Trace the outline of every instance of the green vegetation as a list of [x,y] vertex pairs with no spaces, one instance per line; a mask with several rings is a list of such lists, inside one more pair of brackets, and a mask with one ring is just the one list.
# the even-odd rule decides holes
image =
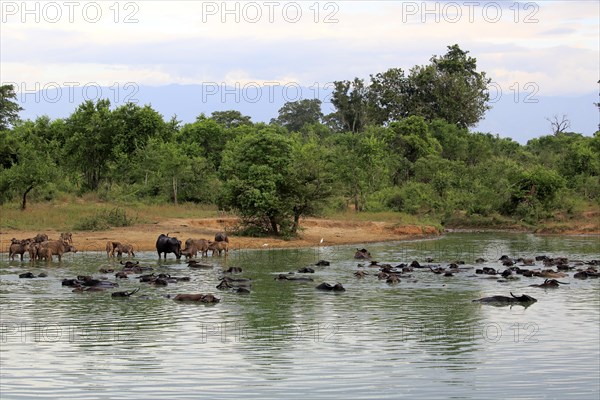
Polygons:
[[[302,216],[325,215],[345,218],[351,208],[355,219],[378,219],[408,223],[485,228],[546,226],[559,231],[573,215],[600,207],[600,132],[590,137],[560,129],[522,145],[506,138],[467,130],[478,122],[489,107],[485,73],[477,71],[476,60],[454,44],[444,56],[433,56],[428,65],[414,67],[407,74],[399,68],[372,75],[369,85],[359,78],[336,82],[331,101],[336,111],[323,116],[319,99],[286,103],[269,124],[253,122],[236,110],[213,112],[209,118],[201,113],[193,123],[182,124],[174,118],[168,121],[151,107],[126,104],[113,109],[108,100],[83,102],[68,118],[54,120],[44,117],[20,122],[13,87],[2,87],[0,101],[0,202],[2,206],[1,227],[23,227],[51,224],[58,229],[100,229],[167,217],[216,216],[219,209],[242,217],[241,231],[254,235],[292,236],[299,230]],[[65,217],[58,221],[37,211],[39,202],[66,209]],[[86,208],[77,204],[79,199],[91,199],[100,209]],[[18,216],[17,208],[34,210]]]
[[128,216],[126,211],[118,207],[110,210],[106,210],[97,212],[93,215],[82,220],[73,226],[75,230],[88,230],[92,231],[97,230],[104,230],[113,227],[124,227],[134,225],[136,222],[136,218]]
[[[25,213],[21,209],[20,204],[14,203],[7,203],[1,206],[0,213],[0,229],[45,230],[69,231],[84,228],[86,224],[93,226],[94,222],[85,222],[95,220],[100,215],[110,215],[111,211],[117,209],[119,214],[126,217],[119,220],[137,224],[142,223],[153,224],[168,218],[212,218],[220,216],[216,206],[209,206],[192,203],[181,203],[176,206],[171,203],[154,204],[145,202],[139,202],[131,203],[119,201],[104,202],[97,194],[88,193],[80,197],[73,195],[59,195],[54,199],[47,201],[31,203]],[[119,225],[115,224],[107,223],[108,227]]]

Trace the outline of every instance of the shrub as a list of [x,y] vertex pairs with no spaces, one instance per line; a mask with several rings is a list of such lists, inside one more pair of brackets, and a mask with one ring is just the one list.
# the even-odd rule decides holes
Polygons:
[[416,214],[422,212],[428,212],[436,208],[437,200],[433,189],[431,185],[417,182],[408,182],[400,188],[396,188],[390,192],[389,197],[385,200],[386,204],[389,208],[397,211],[401,211],[412,214]]
[[124,227],[133,225],[137,219],[127,215],[126,211],[120,208],[115,208],[110,210],[105,210],[98,212],[91,216],[83,219],[74,225],[74,230],[103,230],[108,229],[111,227]]

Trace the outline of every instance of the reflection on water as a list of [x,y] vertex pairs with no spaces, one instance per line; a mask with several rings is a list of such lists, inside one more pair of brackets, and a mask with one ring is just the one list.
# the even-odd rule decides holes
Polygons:
[[[27,262],[0,260],[0,393],[2,398],[143,398],[341,398],[501,398],[598,398],[600,361],[600,280],[560,279],[569,283],[557,289],[530,288],[542,278],[524,278],[504,283],[474,273],[474,259],[486,258],[486,265],[503,269],[497,258],[504,254],[517,258],[542,254],[585,260],[600,258],[600,244],[597,237],[541,237],[527,234],[455,233],[433,240],[288,250],[232,251],[228,258],[210,258],[216,267],[208,270],[192,269],[173,259],[158,262],[153,252],[138,254],[137,261],[174,276],[190,276],[191,280],[156,288],[132,278],[119,281],[119,290],[141,289],[130,299],[114,299],[107,293],[72,293],[60,280],[86,274],[100,275],[97,269],[122,267],[100,253],[68,255],[60,264],[30,266]],[[362,267],[370,273],[361,280],[353,276],[359,263],[352,258],[356,247],[367,247],[379,263],[422,262],[429,257],[441,266],[462,259],[467,269],[453,277],[432,274],[429,270],[415,270],[394,286],[377,279],[378,268]],[[243,295],[216,290],[222,268],[243,267],[241,276],[252,279],[251,293]],[[493,307],[471,302],[480,296],[528,293],[539,301],[531,306]],[[222,301],[215,305],[177,303],[168,297],[178,293],[216,293]],[[314,267],[313,282],[277,281],[274,276],[308,266]],[[343,283],[346,293],[319,292],[315,288],[320,282]],[[18,273],[47,271],[48,278],[18,279]],[[321,258],[332,262],[327,268],[313,266]]]

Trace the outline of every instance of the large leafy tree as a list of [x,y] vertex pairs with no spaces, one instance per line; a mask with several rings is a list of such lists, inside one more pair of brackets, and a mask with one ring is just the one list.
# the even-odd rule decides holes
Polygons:
[[64,152],[72,169],[82,174],[85,188],[91,190],[97,190],[102,180],[106,177],[109,170],[109,162],[113,160],[115,155],[113,148],[115,136],[114,134],[118,127],[115,126],[111,113],[109,100],[105,99],[95,102],[89,101],[83,102],[66,121],[66,137]]
[[303,215],[309,215],[317,210],[320,202],[330,194],[331,188],[329,176],[324,168],[326,157],[320,157],[325,150],[319,149],[317,143],[313,141],[301,142],[299,136],[290,136],[283,129],[272,126],[256,125],[253,130],[239,135],[227,144],[224,151],[220,172],[223,181],[223,189],[220,203],[222,207],[236,210],[247,226],[259,229],[262,233],[287,235],[296,233],[300,219]]
[[331,98],[331,102],[337,110],[328,117],[335,121],[333,125],[341,127],[341,130],[355,133],[362,131],[368,123],[368,89],[363,80],[356,77],[353,81],[338,81],[334,82],[334,89]]
[[291,132],[298,132],[307,124],[313,124],[320,123],[324,116],[321,110],[321,100],[317,99],[304,99],[299,101],[287,102],[279,109],[277,118],[270,121],[286,128]]
[[370,122],[376,125],[385,125],[390,122],[399,120],[409,116],[410,111],[408,108],[408,97],[409,95],[407,78],[403,70],[399,68],[391,68],[385,72],[371,75],[371,83],[368,90],[369,106],[369,116]]
[[490,107],[487,103],[489,99],[487,87],[491,80],[487,78],[485,72],[478,72],[475,58],[468,56],[468,51],[461,50],[459,46],[456,44],[448,47],[447,53],[442,56],[432,56],[430,65],[424,66],[415,66],[410,72],[407,83],[407,89],[408,94],[406,107],[409,114],[422,116],[429,121],[439,118],[463,128],[476,125]]
[[260,226],[269,233],[278,234],[281,227],[285,229],[291,211],[289,206],[290,182],[288,178],[290,174],[290,162],[292,151],[292,140],[270,128],[264,128],[239,137],[228,143],[224,151],[220,172],[224,180],[224,191],[222,199],[222,206],[236,210],[247,223]]
[[448,47],[447,53],[442,56],[433,56],[428,65],[413,67],[408,75],[401,68],[392,68],[382,73],[371,75],[371,83],[367,86],[362,79],[356,78],[352,81],[336,81],[331,100],[337,111],[333,114],[343,131],[360,132],[369,124],[380,126],[412,116],[420,116],[429,121],[441,119],[462,128],[471,127],[478,123],[490,107],[487,87],[491,80],[486,77],[485,72],[478,72],[476,59],[468,56],[468,51],[464,51],[456,44]]
[[211,113],[211,118],[220,125],[226,128],[232,128],[245,125],[252,125],[251,117],[243,115],[240,111],[234,110],[227,110],[225,111],[215,111]]
[[13,85],[0,85],[0,130],[4,130],[9,128],[12,125],[19,120],[18,114],[22,109],[16,101],[16,94]]
[[176,141],[191,150],[191,146],[195,146],[199,155],[210,161],[216,170],[220,167],[222,152],[233,130],[226,128],[213,119],[200,115],[195,122],[184,125],[178,135],[176,135]]
[[289,180],[291,184],[290,189],[290,201],[293,217],[291,232],[296,234],[301,216],[314,215],[320,211],[333,192],[334,180],[334,174],[329,163],[330,157],[330,149],[324,146],[313,136],[306,139],[297,138],[293,143],[293,148]]
[[21,209],[25,210],[27,206],[27,197],[32,190],[46,186],[54,181],[60,174],[52,156],[55,144],[44,139],[43,135],[38,135],[40,126],[44,126],[47,121],[47,117],[41,117],[36,121],[26,121],[15,126],[10,134],[14,140],[10,149],[10,156],[0,168],[0,187],[3,193],[2,200],[6,200],[17,194],[21,200]]
[[139,148],[143,148],[151,137],[163,137],[167,127],[161,114],[154,110],[149,104],[142,107],[132,103],[127,103],[112,111],[111,116],[115,129],[112,140],[115,151],[129,157]]
[[414,172],[414,163],[420,158],[432,155],[439,155],[442,149],[440,144],[433,136],[430,131],[429,127],[424,118],[417,116],[412,116],[405,119],[391,123],[389,127],[385,130],[386,141],[391,151],[395,156],[396,160],[395,167],[393,174],[393,182],[396,184],[413,176]]
[[365,211],[369,196],[389,184],[390,155],[389,148],[382,134],[378,132],[379,128],[369,127],[364,133],[359,135],[348,132],[336,134],[330,140],[332,145],[333,157],[331,165],[337,181],[341,187],[341,191],[353,205],[355,211]]

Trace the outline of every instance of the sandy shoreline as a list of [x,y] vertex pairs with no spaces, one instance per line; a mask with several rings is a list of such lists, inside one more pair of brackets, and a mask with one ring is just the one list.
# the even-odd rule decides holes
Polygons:
[[[422,238],[440,235],[440,231],[436,227],[404,226],[383,222],[355,221],[343,221],[324,219],[308,218],[301,221],[302,230],[298,238],[287,240],[275,238],[253,238],[230,235],[230,248],[235,249],[279,248],[295,248],[354,244]],[[154,251],[157,237],[162,233],[174,236],[183,241],[189,238],[203,238],[212,240],[216,232],[227,231],[237,222],[236,218],[213,218],[191,219],[180,218],[165,220],[155,224],[145,224],[122,228],[114,228],[104,231],[85,231],[73,232],[73,243],[79,251],[104,251],[107,240],[133,244],[135,251]],[[48,231],[40,232],[17,230],[5,230],[0,233],[0,243],[2,251],[7,252],[11,238],[23,239],[33,237],[39,233],[45,233],[52,239],[57,239],[61,233],[57,231]]]

